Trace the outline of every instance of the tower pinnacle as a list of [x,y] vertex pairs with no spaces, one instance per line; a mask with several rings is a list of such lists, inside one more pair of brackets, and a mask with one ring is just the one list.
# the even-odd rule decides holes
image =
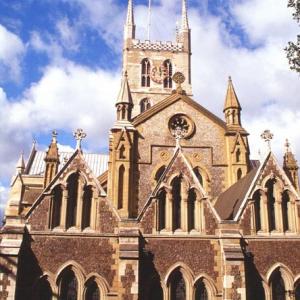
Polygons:
[[133,0],[128,0],[128,4],[127,17],[125,26],[124,37],[125,41],[127,39],[134,39],[135,37],[135,30],[134,15],[133,4]]
[[182,0],[182,19],[181,30],[186,31],[184,30],[189,30],[188,14],[187,11],[187,0]]

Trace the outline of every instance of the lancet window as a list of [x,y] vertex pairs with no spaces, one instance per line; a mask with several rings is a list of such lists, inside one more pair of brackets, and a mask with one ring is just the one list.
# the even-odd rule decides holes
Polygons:
[[164,83],[163,81],[164,87],[165,88],[172,88],[172,79],[173,71],[172,64],[170,60],[165,60],[163,64],[165,74]]
[[84,187],[83,198],[83,204],[82,223],[82,229],[90,227],[91,223],[92,204],[93,194],[92,187],[90,186],[86,186]]
[[285,191],[282,195],[282,212],[283,230],[284,232],[288,231],[292,228],[290,228],[289,218],[289,214],[290,200],[289,195],[287,191]]
[[147,59],[143,59],[141,63],[141,86],[144,87],[150,87],[150,73],[151,65],[149,60]]
[[59,299],[73,300],[77,300],[78,288],[78,284],[77,279],[73,271],[71,270],[67,270],[63,275],[61,280],[60,287],[60,297]]
[[194,189],[192,189],[189,191],[188,198],[188,231],[195,229],[195,217],[196,199],[196,193]]
[[176,269],[172,275],[171,274],[169,285],[170,283],[170,290],[171,298],[169,299],[176,300],[186,300],[186,286],[185,281],[182,274],[180,270]]
[[300,300],[300,283],[299,281],[296,285],[295,290],[295,298],[296,300]]
[[272,276],[271,281],[271,288],[272,300],[286,300],[286,296],[285,285],[283,279],[279,270],[276,270]]
[[123,165],[121,165],[119,169],[118,188],[118,209],[122,209],[123,208],[124,194],[124,187],[125,189],[124,183],[125,169]]
[[196,283],[195,290],[195,300],[208,300],[208,295],[206,287],[203,281],[204,280],[200,280]]
[[52,216],[53,214],[52,223],[52,228],[54,228],[60,226],[61,220],[62,201],[62,189],[60,185],[58,185],[53,189],[52,206]]
[[253,198],[254,202],[255,218],[255,224],[256,230],[257,232],[261,230],[262,229],[261,226],[261,193],[262,192],[258,191],[254,194]]
[[267,190],[267,194],[268,212],[269,230],[271,231],[276,229],[276,225],[275,206],[275,193],[274,195],[275,189],[274,191],[275,183],[275,179],[270,179],[266,184]]
[[240,180],[242,177],[242,170],[239,168],[237,171],[237,180]]
[[177,177],[176,176],[172,183],[172,189],[173,209],[173,230],[181,229],[181,204],[182,190],[181,192],[182,186],[182,177],[180,176]]
[[145,98],[141,100],[140,103],[140,112],[142,113],[150,108],[151,108],[151,100],[149,98]]
[[100,293],[99,288],[96,282],[95,281],[91,281],[93,282],[89,283],[87,287],[85,296],[85,300],[100,300]]
[[79,191],[79,174],[77,173],[73,173],[75,174],[70,175],[67,181],[68,194],[67,211],[67,220],[66,225],[67,223],[67,228],[74,227],[76,226],[77,216],[78,195]]
[[166,225],[166,192],[163,190],[159,192],[158,199],[158,229],[159,231],[165,229]]

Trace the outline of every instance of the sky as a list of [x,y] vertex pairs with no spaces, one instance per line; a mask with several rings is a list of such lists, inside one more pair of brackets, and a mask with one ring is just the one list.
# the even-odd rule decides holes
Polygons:
[[[51,138],[51,130],[57,129],[60,150],[72,151],[75,145],[72,132],[77,128],[83,128],[88,135],[83,144],[84,152],[107,153],[108,141],[108,131],[115,119],[114,105],[120,86],[123,30],[126,14],[127,0],[0,0],[0,209],[0,216],[5,206],[11,178],[21,151],[27,158],[34,139],[39,150],[46,150]],[[259,135],[266,129],[273,131],[272,149],[281,162],[283,154],[285,138],[289,138],[293,150],[300,162],[300,76],[289,69],[284,49],[289,41],[295,41],[300,29],[292,17],[293,10],[287,8],[287,0],[189,0],[189,20],[192,31],[192,80],[194,99],[217,115],[222,118],[228,77],[231,76],[242,107],[242,124],[250,134],[251,157],[256,159],[266,148]],[[180,20],[181,0],[152,0],[151,40],[171,41],[175,39],[176,22]],[[134,0],[137,38],[146,40],[147,24],[147,0]]]

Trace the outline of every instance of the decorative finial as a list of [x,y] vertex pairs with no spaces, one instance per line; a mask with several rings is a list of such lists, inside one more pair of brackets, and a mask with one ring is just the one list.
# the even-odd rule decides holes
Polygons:
[[57,143],[57,138],[58,134],[56,130],[53,130],[52,133],[52,141],[53,143]]
[[270,130],[265,130],[261,135],[261,137],[267,144],[270,151],[271,151],[271,140],[272,140],[274,136],[271,132]]
[[290,152],[290,143],[288,139],[286,139],[285,145],[286,153]]
[[176,92],[180,94],[185,94],[185,91],[183,90],[181,85],[185,82],[185,78],[184,74],[180,72],[176,72],[173,76],[173,80],[176,84]]
[[84,129],[77,129],[74,133],[74,135],[73,135],[76,140],[77,144],[76,146],[76,150],[81,150],[81,143],[84,138],[86,138],[87,134],[82,130]]
[[17,169],[17,174],[23,174],[25,169],[24,154],[24,153],[22,150],[17,164],[16,171]]

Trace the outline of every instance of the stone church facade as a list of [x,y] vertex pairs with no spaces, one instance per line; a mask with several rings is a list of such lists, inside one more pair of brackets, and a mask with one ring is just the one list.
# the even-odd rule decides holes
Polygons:
[[[0,299],[124,300],[230,300],[300,300],[300,196],[297,161],[287,142],[282,167],[278,162],[271,150],[259,161],[251,161],[247,130],[242,127],[241,106],[230,78],[225,100],[223,121],[192,99],[190,30],[185,0],[182,1],[182,22],[174,43],[136,40],[133,5],[129,0],[125,28],[122,84],[116,103],[116,119],[109,133],[109,155],[83,153],[80,145],[86,134],[80,129],[74,134],[78,144],[74,153],[60,152],[57,145],[57,133],[53,132],[48,151],[37,151],[35,144],[26,163],[21,155],[12,183],[0,237]],[[268,141],[272,136],[267,130],[263,136]]]

